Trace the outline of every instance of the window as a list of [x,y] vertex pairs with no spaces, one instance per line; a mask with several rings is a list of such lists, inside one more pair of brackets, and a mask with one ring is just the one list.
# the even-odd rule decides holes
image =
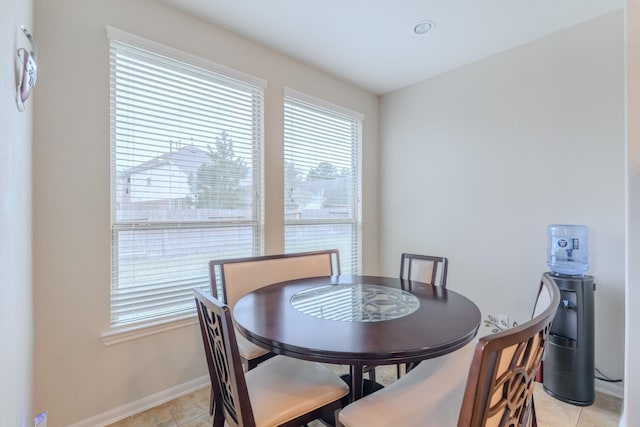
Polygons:
[[342,272],[355,274],[361,272],[361,140],[362,118],[359,114],[287,89],[284,108],[285,252],[339,248]]
[[195,314],[192,288],[209,289],[208,261],[215,258],[250,256],[263,253],[263,176],[262,171],[263,123],[263,82],[226,70],[202,60],[109,27],[110,48],[111,162],[111,224],[112,260],[110,305],[112,330],[191,317]]

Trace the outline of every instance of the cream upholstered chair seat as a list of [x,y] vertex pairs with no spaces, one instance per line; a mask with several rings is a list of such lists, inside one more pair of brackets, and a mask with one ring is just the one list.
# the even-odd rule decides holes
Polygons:
[[230,308],[213,297],[205,294],[198,289],[193,289],[203,344],[213,392],[213,427],[222,427],[226,425],[232,427],[298,427],[316,419],[332,414],[341,407],[343,398],[349,393],[348,385],[339,377],[321,364],[276,355],[245,374],[236,342]]
[[472,359],[475,342],[471,342],[462,348],[448,355],[423,361],[405,375],[388,386],[349,405],[339,413],[339,421],[346,427],[388,427],[392,426],[415,427],[437,426],[439,427],[454,426],[458,418],[470,364]]
[[245,338],[237,329],[235,332],[237,343],[242,359],[246,361],[259,360],[263,356],[267,355],[269,351],[252,343]]
[[[402,377],[376,393],[365,397],[341,411],[339,418],[345,427],[352,426],[382,427],[387,426],[417,427],[422,426],[452,426],[456,425],[463,397],[468,374],[477,340],[473,340],[462,348],[450,354],[423,361]],[[477,337],[491,334],[491,328],[483,324],[479,328]],[[421,403],[416,406],[416,400]]]
[[381,427],[391,426],[414,427],[435,426],[442,427],[519,426],[537,425],[533,396],[535,379],[548,334],[560,300],[558,287],[543,276],[533,317],[523,324],[501,332],[484,336],[460,349],[443,357],[424,361],[396,382],[345,407],[339,414],[339,421],[346,427]]
[[277,426],[296,418],[301,413],[310,412],[316,408],[338,400],[347,395],[349,391],[347,384],[324,366],[317,363],[290,358],[283,356],[276,356],[250,371],[245,376],[249,395],[257,427]]

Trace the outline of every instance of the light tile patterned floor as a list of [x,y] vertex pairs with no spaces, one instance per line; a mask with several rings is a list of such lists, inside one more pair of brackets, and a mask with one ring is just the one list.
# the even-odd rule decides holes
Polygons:
[[[542,388],[542,384],[537,384],[534,396],[539,427],[618,427],[622,405],[621,400],[604,394],[596,393],[596,398],[593,405],[586,407],[580,407],[564,403],[548,395]],[[213,418],[208,414],[209,396],[209,388],[204,388],[136,415],[127,418],[107,427],[211,427]],[[384,384],[395,378],[395,367],[377,368],[377,380]],[[313,422],[309,427],[319,427],[324,425],[318,422]]]
[[622,400],[605,394],[596,393],[594,405],[582,407],[564,403],[552,397],[545,392],[541,384],[536,384],[536,388],[534,392],[534,397],[538,423],[538,427],[563,427],[567,426],[586,427],[618,427],[622,406]]

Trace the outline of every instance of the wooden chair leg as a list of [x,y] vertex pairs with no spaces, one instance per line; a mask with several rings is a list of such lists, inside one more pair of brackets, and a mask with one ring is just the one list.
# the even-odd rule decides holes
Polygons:
[[214,411],[213,418],[213,427],[224,427],[225,423],[224,415],[222,409],[220,408],[216,411]]
[[534,398],[532,395],[531,406],[531,426],[533,427],[537,427],[537,419],[536,415]]
[[216,400],[213,393],[213,387],[212,389],[210,405],[210,413],[213,417],[213,424],[212,422],[213,427],[225,427],[225,420],[224,416],[223,409],[220,405],[216,405]]
[[420,362],[410,362],[405,364],[405,372],[407,373],[417,366]]
[[213,415],[214,413],[214,403],[215,405],[214,398],[214,394],[213,387],[210,387],[210,400],[209,415]]
[[369,366],[369,373],[368,371],[369,377],[369,379],[374,382],[376,381],[376,375],[375,366],[371,366],[370,368]]

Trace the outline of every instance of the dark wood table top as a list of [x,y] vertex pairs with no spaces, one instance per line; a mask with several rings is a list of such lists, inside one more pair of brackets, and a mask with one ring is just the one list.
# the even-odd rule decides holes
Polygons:
[[[349,275],[309,278],[284,282],[261,288],[242,297],[233,308],[233,314],[237,327],[248,340],[277,354],[318,362],[351,365],[354,369],[354,384],[362,380],[362,368],[366,366],[414,362],[440,356],[461,348],[475,337],[481,321],[481,315],[477,306],[466,297],[451,290],[418,282],[402,281],[397,278]],[[322,287],[344,285],[362,285],[366,288],[386,287],[398,290],[403,289],[416,297],[418,303],[411,313],[387,320],[378,321],[334,320],[303,313],[299,308],[293,308],[292,299],[301,292]],[[353,390],[356,399],[361,396],[361,390]]]

